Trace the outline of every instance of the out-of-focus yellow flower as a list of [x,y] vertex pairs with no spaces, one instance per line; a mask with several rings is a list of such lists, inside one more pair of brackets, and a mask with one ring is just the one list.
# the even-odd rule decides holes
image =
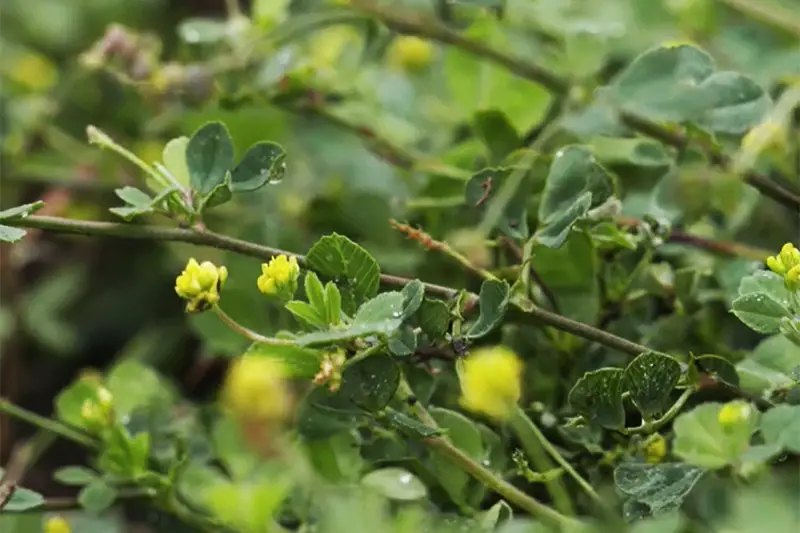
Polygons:
[[48,519],[45,524],[44,529],[44,533],[71,533],[72,531],[71,527],[67,520],[59,516],[55,516]]
[[389,63],[394,67],[403,70],[420,70],[430,65],[434,54],[434,47],[432,43],[428,41],[415,36],[401,36],[394,40],[390,47],[388,55]]
[[279,297],[286,300],[290,300],[294,295],[298,286],[298,280],[300,272],[299,266],[295,257],[288,257],[285,255],[279,255],[274,257],[267,263],[262,264],[262,273],[257,280],[257,284],[259,291],[266,295]]
[[81,407],[81,417],[86,425],[95,429],[107,426],[114,422],[113,396],[109,390],[103,386],[99,386],[96,391],[95,398],[87,398],[83,403]]
[[645,442],[643,450],[645,458],[648,463],[660,463],[666,455],[667,451],[667,446],[666,439],[660,434],[657,433],[652,436]]
[[778,274],[784,277],[786,287],[791,291],[800,290],[800,251],[791,243],[785,243],[778,256],[771,256],[767,258],[766,263],[769,269]]
[[285,379],[286,369],[280,360],[264,356],[244,355],[234,362],[227,375],[223,390],[223,403],[232,414],[241,421],[250,422],[282,422],[288,419],[292,412],[293,400],[291,392]]
[[748,421],[752,413],[752,407],[748,403],[741,401],[734,401],[726,404],[722,407],[718,415],[718,420],[721,426],[725,429],[732,429]]
[[186,311],[192,313],[206,310],[219,302],[221,290],[227,278],[227,269],[223,266],[219,267],[208,261],[199,264],[194,258],[190,258],[185,269],[176,279],[175,292],[182,298],[187,300]]
[[524,367],[521,361],[516,354],[507,348],[499,346],[475,351],[464,361],[460,379],[462,392],[461,403],[467,409],[484,414],[494,419],[501,421],[507,420],[513,413],[521,395],[521,378]]

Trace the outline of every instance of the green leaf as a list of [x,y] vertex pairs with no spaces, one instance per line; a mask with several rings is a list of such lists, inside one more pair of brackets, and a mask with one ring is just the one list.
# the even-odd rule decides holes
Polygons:
[[190,185],[190,175],[186,157],[187,148],[190,140],[189,137],[182,136],[170,140],[165,146],[162,153],[162,158],[165,168],[172,176],[178,184],[188,188]]
[[760,394],[767,390],[791,386],[795,382],[791,375],[792,370],[800,364],[800,347],[793,343],[783,335],[774,335],[760,342],[752,353],[745,359],[736,365],[741,387],[745,390],[756,394]]
[[370,472],[361,479],[361,485],[382,495],[392,500],[403,501],[414,501],[424,499],[427,495],[427,489],[423,483],[414,475],[404,469],[393,467],[388,467]]
[[86,380],[77,380],[68,387],[58,394],[55,400],[55,408],[57,416],[60,420],[76,427],[85,428],[85,424],[81,415],[81,409],[85,400],[96,398],[96,385],[90,383]]
[[569,392],[568,400],[571,407],[579,414],[583,415],[590,423],[613,429],[618,429],[624,427],[625,417],[622,398],[622,390],[623,370],[616,368],[604,368],[584,374]]
[[561,314],[575,320],[590,324],[596,323],[600,313],[600,288],[598,278],[598,265],[597,254],[591,237],[583,231],[573,231],[560,248],[555,249],[538,242],[536,236],[531,244],[531,264],[536,270],[541,280],[549,287],[555,298]]
[[115,501],[118,495],[117,491],[114,487],[110,486],[101,480],[96,480],[82,489],[78,496],[78,502],[87,511],[98,514],[109,508]]
[[528,237],[529,231],[527,216],[527,204],[530,198],[532,190],[532,181],[527,170],[514,167],[500,167],[498,168],[486,168],[474,174],[466,184],[465,193],[465,201],[467,205],[483,210],[489,205],[500,190],[505,186],[511,175],[517,172],[525,172],[525,176],[513,197],[507,204],[505,210],[499,219],[496,228],[512,238],[523,239]]
[[327,314],[325,291],[323,285],[316,274],[314,272],[308,271],[305,276],[304,283],[305,292],[309,303],[316,312],[318,316],[322,317]]
[[662,413],[669,404],[670,396],[682,374],[680,363],[672,357],[654,352],[647,352],[641,354],[628,364],[623,374],[623,390],[630,392],[632,400],[645,419],[650,419],[655,415]]
[[234,162],[234,148],[227,129],[221,122],[209,122],[197,130],[190,139],[186,148],[186,163],[189,171],[191,187],[204,197],[225,182],[226,177]]
[[772,334],[780,331],[781,320],[785,317],[791,317],[790,311],[779,302],[774,299],[766,292],[744,294],[732,302],[732,313],[746,325],[755,331],[765,334]]
[[90,469],[80,466],[67,466],[59,469],[54,472],[53,476],[55,480],[64,485],[77,486],[81,486],[86,485],[94,481],[98,478],[98,474]]
[[352,432],[335,434],[332,438],[321,440],[312,440],[305,443],[307,454],[315,470],[328,480],[335,483],[345,483],[350,484],[359,480],[366,461],[360,455],[360,440]]
[[699,48],[691,45],[653,47],[639,56],[613,81],[610,93],[623,110],[655,121],[678,122],[691,122],[712,131],[735,134],[745,132],[759,123],[771,105],[770,97],[752,80],[740,74],[731,72],[715,72],[716,66],[711,56]]
[[127,416],[138,407],[153,405],[161,405],[166,407],[172,403],[172,396],[165,382],[155,370],[133,359],[126,359],[114,366],[109,373],[105,384],[114,397],[114,408],[118,418]]
[[678,509],[684,499],[707,471],[704,469],[682,463],[674,463],[660,464],[622,463],[614,470],[614,480],[618,489],[627,496],[638,502],[647,506],[654,517]]
[[476,112],[473,125],[476,135],[486,145],[489,155],[489,165],[500,164],[507,155],[522,146],[522,140],[514,126],[508,120],[506,116],[502,111],[491,109]]
[[296,343],[301,346],[326,345],[355,339],[375,335],[383,337],[389,337],[399,328],[402,323],[400,319],[391,319],[374,322],[357,324],[347,327],[337,328],[325,331],[319,331],[300,336],[295,339]]
[[0,210],[0,221],[13,220],[28,217],[45,206],[45,202],[41,201],[37,201],[35,202],[13,207],[5,210]]
[[694,362],[701,371],[708,374],[725,383],[738,387],[740,383],[740,379],[735,366],[729,361],[719,356],[710,354],[700,356],[693,359]]
[[783,404],[774,407],[763,413],[760,422],[760,430],[766,444],[775,444],[788,451],[800,454],[800,405],[787,405]]
[[231,184],[230,188],[234,192],[251,192],[259,189],[268,183],[280,182],[284,176],[286,167],[285,160],[286,154],[283,148],[275,142],[263,141],[250,147],[241,160],[232,171]]
[[380,294],[360,306],[353,319],[353,324],[360,324],[371,323],[401,318],[404,306],[405,297],[400,291],[392,291]]
[[441,430],[426,425],[412,417],[400,412],[392,410],[387,413],[387,418],[393,427],[407,437],[417,440],[428,438],[435,437],[441,434]]
[[[457,412],[441,408],[432,408],[428,411],[453,444],[473,459],[479,461],[483,460],[484,450],[482,437],[474,422]],[[471,478],[465,471],[457,467],[453,460],[438,451],[433,451],[431,455],[431,462],[438,481],[447,492],[458,502],[466,502],[467,490]]]
[[404,327],[400,329],[389,339],[388,344],[389,351],[394,355],[399,356],[406,356],[411,355],[416,351],[418,343],[418,337],[417,332],[413,329],[408,327]]
[[771,298],[779,303],[787,309],[791,309],[791,296],[786,287],[783,277],[770,271],[762,270],[758,270],[751,274],[742,278],[738,288],[738,292],[740,296],[762,293],[766,294]]
[[323,275],[335,281],[342,291],[344,311],[349,314],[354,313],[357,306],[373,297],[377,294],[380,278],[380,269],[374,258],[364,249],[346,237],[335,233],[323,237],[316,242],[309,251],[306,258],[308,267]]
[[2,507],[2,512],[19,512],[28,511],[39,507],[44,504],[44,498],[38,493],[31,490],[20,487],[16,487],[10,498]]
[[405,320],[409,319],[421,306],[424,296],[425,289],[423,284],[419,279],[415,279],[408,282],[401,291],[404,296],[404,301],[402,317]]
[[242,355],[270,358],[278,360],[283,364],[287,371],[290,378],[305,379],[312,379],[320,369],[321,358],[320,354],[316,351],[291,345],[277,345],[262,343],[255,343]]
[[115,194],[129,205],[135,207],[149,208],[153,200],[148,194],[135,187],[130,186],[126,186],[122,188],[115,189]]
[[[13,220],[27,217],[39,210],[45,205],[43,201],[36,202],[22,205],[0,211],[0,221]],[[5,243],[15,243],[22,239],[26,234],[26,230],[15,227],[0,224],[0,242]]]
[[639,137],[631,138],[619,138],[599,136],[592,139],[588,145],[599,161],[605,164],[626,164],[648,168],[659,168],[669,166],[674,160],[665,145],[656,141]]
[[328,324],[337,324],[341,321],[342,307],[342,303],[341,294],[336,284],[332,282],[328,282],[325,286],[326,319]]
[[736,462],[748,448],[751,437],[758,424],[758,411],[753,408],[748,409],[749,416],[744,422],[730,427],[723,427],[717,419],[724,404],[713,402],[700,405],[676,418],[673,427],[675,435],[673,452],[689,464],[710,469],[719,469]]
[[440,300],[425,298],[424,299],[416,315],[417,321],[421,329],[430,339],[435,340],[443,338],[449,328],[450,320],[450,313],[446,303]]
[[570,226],[590,209],[603,203],[613,194],[614,186],[610,174],[597,162],[595,157],[586,146],[570,145],[560,150],[552,162],[539,206],[538,215],[539,221],[544,227],[554,224],[562,228]]
[[5,225],[0,224],[0,242],[7,243],[15,243],[22,239],[26,235],[26,231],[22,229]]
[[223,180],[220,184],[216,185],[210,193],[200,199],[198,210],[200,212],[222,205],[231,200],[232,196],[230,185],[231,176],[230,173],[226,173],[223,178]]
[[297,318],[315,328],[322,330],[326,329],[328,327],[328,323],[311,304],[302,301],[294,300],[285,304],[285,308],[293,314]]
[[472,325],[467,333],[467,337],[475,339],[487,335],[499,325],[503,318],[508,305],[510,289],[507,282],[499,280],[487,280],[482,283],[480,294],[480,313],[476,322]]
[[342,383],[338,393],[349,398],[353,404],[363,409],[374,412],[384,408],[393,397],[400,381],[400,370],[393,358],[386,354],[375,354],[354,364],[348,365],[342,375]]
[[560,215],[554,218],[539,230],[535,234],[534,238],[539,243],[550,248],[556,249],[561,248],[569,237],[572,229],[587,213],[590,208],[592,196],[590,192],[583,192],[576,200],[573,204]]
[[324,398],[333,394],[325,389],[316,388],[308,395],[300,405],[297,418],[297,427],[300,434],[307,440],[327,439],[334,435],[351,430],[365,421],[365,415],[359,411],[349,411],[334,409],[318,403]]

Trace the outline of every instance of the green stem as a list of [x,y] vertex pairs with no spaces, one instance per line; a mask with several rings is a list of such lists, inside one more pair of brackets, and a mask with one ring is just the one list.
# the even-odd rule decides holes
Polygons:
[[378,343],[357,353],[349,359],[347,359],[343,366],[346,367],[357,363],[371,356],[381,352],[386,349],[383,343]]
[[94,126],[90,125],[86,129],[89,142],[111,150],[120,155],[138,167],[156,181],[160,186],[165,188],[170,186],[169,180],[155,170],[130,151],[117,143],[107,134]]
[[[555,467],[545,453],[546,449],[541,440],[532,431],[530,421],[518,408],[510,420],[511,427],[519,439],[526,454],[533,465],[534,469],[539,472],[547,472],[553,470]],[[557,509],[563,513],[570,515],[575,514],[574,505],[561,476],[557,476],[544,481]]]
[[89,436],[78,430],[59,422],[41,416],[16,405],[5,399],[0,399],[0,413],[5,413],[13,417],[28,423],[43,430],[48,431],[61,437],[86,447],[94,449],[98,448],[98,443]]
[[537,444],[549,454],[556,463],[564,469],[593,500],[601,506],[605,506],[603,500],[593,488],[572,466],[546,437],[530,417],[527,416],[518,406],[512,419],[511,425],[523,445],[528,441],[528,448],[535,448]]
[[627,428],[622,432],[627,435],[646,433],[651,433],[659,429],[671,421],[680,411],[694,392],[696,392],[696,388],[690,387],[683,391],[681,395],[671,407],[658,419],[651,421],[643,421],[641,425],[635,428]]
[[[423,405],[418,400],[408,406],[412,413],[426,425],[433,428],[439,428],[438,424]],[[404,374],[401,374],[401,378],[396,393],[397,397],[402,401],[407,402],[412,398],[416,398]]]
[[234,331],[247,338],[255,342],[273,345],[294,345],[292,341],[288,340],[266,337],[243,326],[237,322],[220,308],[219,305],[214,305],[212,309],[223,322]]
[[475,461],[443,437],[425,438],[423,442],[428,446],[435,449],[445,455],[466,472],[511,503],[524,510],[532,516],[541,520],[561,530],[567,530],[578,525],[577,521],[545,505],[496,475],[491,471]]

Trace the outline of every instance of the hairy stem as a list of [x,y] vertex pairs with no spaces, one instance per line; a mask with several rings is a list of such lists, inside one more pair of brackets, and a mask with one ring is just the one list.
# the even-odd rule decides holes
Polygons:
[[41,416],[16,405],[5,399],[0,399],[0,412],[21,420],[41,429],[52,433],[83,446],[94,449],[98,447],[98,443],[93,439],[79,430],[62,423]]

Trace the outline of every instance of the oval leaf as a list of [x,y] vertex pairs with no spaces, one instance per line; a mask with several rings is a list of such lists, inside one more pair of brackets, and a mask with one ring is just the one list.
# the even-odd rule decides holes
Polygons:
[[267,183],[282,181],[286,170],[285,160],[286,154],[284,148],[273,142],[263,141],[252,145],[232,172],[230,189],[234,192],[248,192],[257,190]]
[[406,470],[399,468],[383,468],[369,473],[361,479],[361,484],[368,488],[373,489],[389,499],[401,501],[413,501],[422,499],[427,496],[427,490],[424,484],[415,476]]
[[234,164],[234,148],[227,129],[221,122],[210,122],[198,129],[191,137],[186,148],[186,164],[188,168],[192,188],[202,196],[208,195],[225,182],[226,175]]
[[613,429],[621,428],[625,421],[625,415],[622,398],[622,388],[623,370],[616,368],[603,368],[598,370],[586,373],[569,392],[569,403],[576,412],[584,416],[590,423]]
[[504,316],[508,305],[510,289],[507,282],[499,280],[487,280],[482,283],[480,294],[480,311],[479,318],[468,331],[467,336],[471,338],[478,338],[486,335],[496,328],[502,320]]
[[632,400],[644,418],[649,419],[665,410],[669,402],[670,396],[682,375],[680,363],[672,357],[663,354],[648,352],[639,355],[625,368],[623,379],[623,390],[630,392]]

